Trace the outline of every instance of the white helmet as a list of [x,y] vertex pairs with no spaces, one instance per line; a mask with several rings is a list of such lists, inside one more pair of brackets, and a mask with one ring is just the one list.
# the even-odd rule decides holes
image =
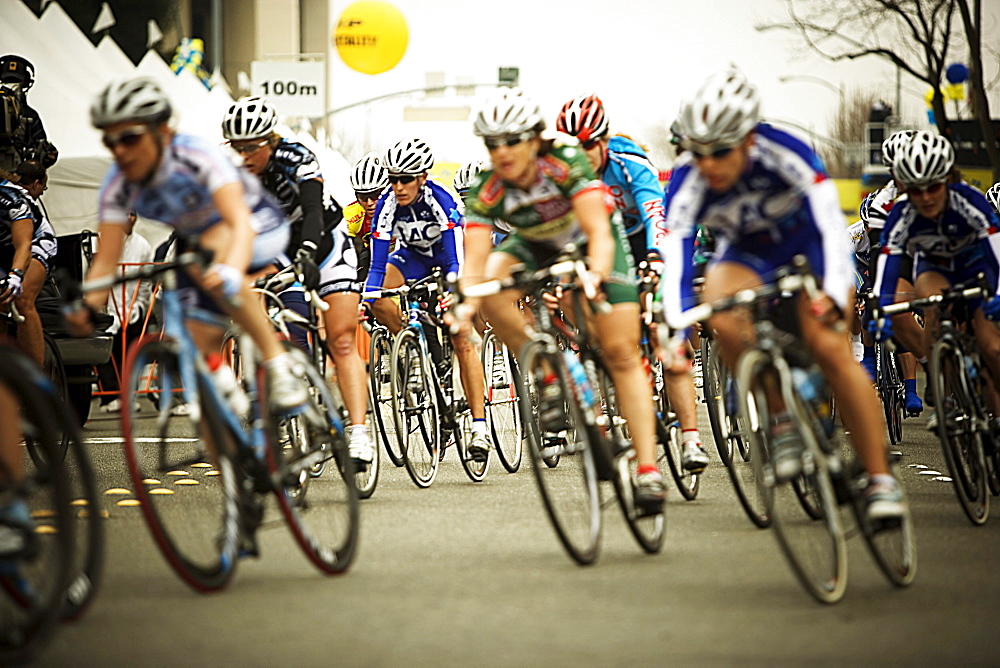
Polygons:
[[474,124],[474,134],[484,137],[518,134],[530,131],[539,132],[546,127],[538,104],[529,98],[518,88],[499,88],[488,97],[478,112]]
[[891,136],[884,140],[881,147],[882,151],[883,165],[891,167],[896,153],[900,147],[911,139],[914,134],[914,130],[903,130],[892,134]]
[[988,189],[985,194],[987,199],[997,213],[1000,214],[1000,182],[997,182]]
[[370,192],[384,189],[389,184],[387,171],[380,161],[378,156],[374,151],[364,155],[354,166],[350,178],[350,182],[353,189],[358,192]]
[[383,164],[390,174],[420,174],[428,171],[434,164],[433,152],[423,140],[414,138],[401,140],[388,149],[383,160]]
[[755,128],[759,121],[759,95],[756,87],[748,81],[741,71],[733,66],[709,77],[699,89],[693,98],[682,103],[678,119],[682,145],[688,149],[695,147],[717,147],[722,148],[736,145]]
[[90,107],[91,124],[97,128],[104,128],[125,121],[135,121],[155,125],[165,122],[172,116],[172,110],[170,101],[160,86],[154,79],[147,77],[132,78],[116,80],[106,86],[97,96]]
[[224,137],[228,140],[247,140],[260,138],[268,136],[274,129],[278,121],[276,113],[263,97],[244,97],[236,101],[227,111],[222,122],[222,130]]
[[453,178],[453,185],[456,191],[461,192],[472,187],[477,177],[481,172],[484,164],[480,161],[473,161],[460,168],[455,174]]
[[892,171],[895,178],[907,187],[925,185],[944,181],[951,171],[955,158],[953,146],[944,136],[920,130],[897,148],[893,163]]

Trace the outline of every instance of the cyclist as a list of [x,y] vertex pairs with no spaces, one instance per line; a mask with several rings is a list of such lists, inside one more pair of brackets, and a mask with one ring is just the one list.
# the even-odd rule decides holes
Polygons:
[[[373,460],[373,446],[365,423],[367,408],[367,389],[364,364],[359,354],[356,340],[358,307],[360,299],[357,277],[357,256],[347,231],[339,204],[324,197],[324,185],[319,163],[314,153],[302,144],[282,137],[275,130],[278,120],[274,110],[263,97],[246,97],[238,100],[228,109],[222,122],[222,131],[230,146],[242,156],[245,169],[259,178],[264,187],[277,201],[290,224],[291,232],[285,255],[276,262],[277,267],[287,266],[287,258],[294,257],[302,282],[282,292],[279,296],[285,305],[304,315],[308,313],[303,288],[316,291],[329,306],[323,317],[327,344],[337,369],[337,382],[350,418],[347,430],[350,457],[363,467]],[[298,328],[298,345],[308,348],[305,332]]]
[[39,367],[44,365],[44,343],[42,323],[36,307],[36,300],[44,284],[57,249],[57,243],[54,231],[37,200],[47,186],[46,168],[39,161],[25,161],[19,165],[16,174],[0,173],[0,267],[8,270],[6,289],[0,292],[0,303],[5,304],[12,301],[24,319],[17,327],[17,344]]
[[986,193],[986,197],[996,213],[1000,214],[1000,181],[989,188]]
[[372,232],[371,227],[377,202],[381,194],[389,185],[388,175],[376,152],[370,152],[361,158],[354,166],[350,175],[350,182],[356,196],[356,201],[345,208],[345,217],[348,221],[348,231],[354,241],[354,245],[358,256],[358,280],[363,283],[367,278],[371,260],[370,241]]
[[[634,140],[622,135],[609,136],[609,122],[602,102],[596,94],[578,96],[562,105],[556,123],[557,130],[577,138],[592,168],[608,187],[617,209],[621,212],[626,244],[635,265],[643,257],[655,272],[663,265],[658,249],[659,239],[666,234],[663,204],[664,192],[658,180],[658,173],[641,147]],[[679,363],[665,367],[664,379],[668,396],[677,414],[682,429],[682,467],[689,471],[702,472],[709,463],[709,457],[702,445],[697,427],[696,392],[690,365],[682,362],[689,351],[684,355],[675,357]]]
[[[868,515],[873,519],[899,517],[906,511],[899,486],[889,469],[883,437],[885,429],[874,388],[851,352],[843,315],[853,308],[854,291],[853,270],[836,190],[818,157],[803,142],[760,121],[758,91],[735,66],[709,77],[692,98],[681,104],[681,134],[687,152],[675,167],[666,199],[668,234],[664,242],[664,301],[668,323],[678,322],[684,310],[695,305],[690,258],[697,222],[715,232],[718,248],[706,274],[701,297],[709,303],[770,281],[775,270],[791,262],[796,255],[806,255],[823,288],[824,298],[814,304],[803,294],[798,304],[798,323],[803,339],[837,397],[838,407],[871,481],[865,491]],[[793,479],[801,470],[803,444],[779,398],[772,396],[771,455],[776,479]],[[747,333],[753,330],[747,311],[734,311],[713,316],[711,323],[723,361],[732,369],[749,343]]]
[[[639,352],[639,308],[635,273],[620,230],[620,216],[611,205],[605,184],[598,179],[584,153],[575,147],[556,145],[540,136],[545,124],[538,105],[516,88],[501,89],[487,100],[475,118],[474,133],[484,139],[493,166],[480,174],[466,199],[467,230],[465,235],[466,283],[474,284],[483,280],[509,278],[512,266],[521,263],[533,270],[551,261],[569,243],[585,246],[591,272],[604,286],[613,313],[594,316],[594,327],[634,442],[638,467],[637,505],[648,513],[661,513],[665,491],[655,456],[655,424],[648,383]],[[513,351],[520,351],[527,338],[525,320],[517,305],[518,295],[512,290],[482,299],[470,299],[457,311],[462,328],[468,331],[472,315],[482,306],[498,337]],[[554,379],[549,377],[542,391],[540,412],[545,423],[564,421],[561,397],[549,390]],[[490,236],[497,218],[509,223],[512,232],[494,250]]]
[[[125,238],[125,223],[132,208],[142,217],[163,222],[178,231],[182,247],[194,242],[215,254],[214,263],[203,272],[182,272],[177,277],[183,300],[212,308],[220,307],[252,337],[263,358],[268,377],[269,408],[277,414],[299,409],[308,400],[308,392],[293,364],[293,360],[273,334],[271,323],[248,283],[247,272],[267,267],[286,249],[290,229],[277,205],[263,193],[260,183],[234,165],[224,150],[196,137],[174,133],[169,124],[173,110],[169,100],[157,82],[147,76],[113,81],[101,91],[90,107],[91,123],[103,132],[102,141],[115,159],[100,192],[99,219],[100,246],[87,275],[95,279],[115,274]],[[189,328],[199,348],[206,353],[220,349],[223,334],[218,328],[191,320]],[[87,334],[91,326],[87,310],[68,315],[68,323],[75,334]],[[89,292],[83,302],[94,311],[107,303],[108,290]],[[202,291],[213,299],[202,299]]]
[[[422,139],[402,139],[388,149],[382,160],[391,188],[381,195],[375,208],[371,247],[372,260],[365,291],[401,287],[405,281],[425,278],[438,266],[447,275],[458,275],[460,265],[456,250],[455,229],[464,222],[454,199],[443,186],[428,178],[428,171],[434,164],[432,150]],[[491,443],[486,428],[483,366],[475,346],[465,336],[452,336],[453,348],[459,363],[461,381],[472,416],[472,436],[468,449],[468,455],[477,461],[485,461]],[[394,335],[402,329],[402,313],[397,303],[387,298],[374,300],[373,313]],[[388,247],[394,238],[399,244],[390,256]],[[451,360],[435,360],[449,365]]]
[[[954,149],[946,137],[922,131],[917,133],[897,149],[893,164],[893,171],[908,199],[892,208],[881,237],[882,249],[878,261],[876,293],[882,305],[894,302],[895,288],[907,251],[913,251],[915,286],[918,299],[939,294],[953,285],[973,279],[982,271],[994,295],[985,300],[979,299],[970,301],[973,331],[983,360],[992,378],[1000,378],[1000,333],[994,321],[1000,319],[1000,298],[997,266],[1000,259],[1000,219],[981,192],[964,183],[957,182],[953,173]],[[919,352],[925,359],[937,330],[937,309],[927,309],[925,313],[924,338]],[[892,336],[893,320],[876,320],[877,337]],[[994,386],[990,402],[995,415],[1000,415]],[[929,429],[936,429],[936,420],[931,418]]]

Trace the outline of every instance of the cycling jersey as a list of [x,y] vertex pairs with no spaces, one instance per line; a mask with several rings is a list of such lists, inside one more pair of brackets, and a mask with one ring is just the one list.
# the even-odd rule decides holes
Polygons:
[[0,267],[7,271],[14,255],[11,232],[11,223],[28,217],[33,223],[32,247],[31,256],[39,260],[48,272],[50,263],[57,250],[57,242],[53,228],[39,205],[24,188],[8,180],[0,179]]
[[435,265],[442,267],[446,274],[459,272],[459,264],[455,242],[455,228],[463,225],[463,219],[451,194],[441,185],[431,180],[427,180],[412,203],[406,206],[399,205],[391,188],[386,190],[379,198],[373,218],[371,242],[371,263],[365,290],[376,290],[382,287],[391,240],[395,239],[398,243],[397,254],[404,258],[411,257],[416,260],[418,256],[423,258],[422,263],[432,259]]
[[659,241],[666,233],[663,202],[665,194],[659,183],[657,171],[639,145],[628,137],[614,136],[609,139],[607,157],[601,177],[607,185],[616,206],[622,213],[625,234],[630,238],[633,249],[644,245],[647,252],[657,252]]
[[892,303],[904,254],[911,254],[916,262],[915,275],[928,271],[935,271],[956,282],[962,282],[982,271],[986,274],[988,284],[995,294],[998,289],[998,267],[1000,263],[1000,220],[981,192],[966,184],[949,184],[945,211],[935,221],[920,215],[908,200],[892,208],[881,237],[882,246],[877,263],[876,291],[882,304]]
[[244,200],[252,212],[251,225],[259,235],[288,226],[279,208],[264,192],[259,180],[235,165],[223,148],[191,135],[175,135],[148,183],[129,183],[116,164],[112,165],[101,187],[99,198],[99,220],[103,223],[124,225],[132,208],[142,217],[162,222],[176,229],[181,235],[194,236],[222,221],[213,200],[214,192],[231,183],[241,183],[244,191]]
[[850,245],[858,261],[866,267],[869,263],[869,257],[870,245],[868,233],[868,227],[864,220],[859,220],[847,227],[847,232]]
[[791,262],[796,255],[805,255],[813,272],[822,282],[824,291],[843,309],[853,291],[853,265],[836,188],[816,154],[803,142],[787,133],[762,123],[755,128],[755,140],[748,150],[748,165],[736,184],[725,193],[712,192],[698,170],[691,153],[684,154],[674,168],[666,198],[666,216],[669,233],[661,242],[664,262],[663,294],[668,322],[678,322],[683,312],[697,304],[692,283],[697,270],[692,262],[697,223],[701,223],[715,236],[717,247],[713,262],[733,262],[745,265],[767,281],[774,270]]
[[868,228],[881,232],[884,227],[889,214],[892,209],[895,202],[901,195],[896,185],[895,181],[890,181],[876,193],[871,203],[869,210]]

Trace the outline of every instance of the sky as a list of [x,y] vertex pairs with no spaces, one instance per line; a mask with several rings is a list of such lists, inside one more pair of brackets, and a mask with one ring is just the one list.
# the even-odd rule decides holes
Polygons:
[[[407,20],[410,41],[402,61],[392,71],[377,75],[360,74],[347,67],[330,45],[330,106],[334,108],[391,92],[424,87],[426,71],[445,71],[447,83],[457,83],[459,76],[479,82],[496,81],[498,66],[520,67],[520,87],[540,104],[551,127],[562,103],[582,93],[597,92],[603,100],[614,132],[625,132],[641,139],[669,126],[683,97],[690,95],[709,74],[735,62],[761,90],[763,115],[824,134],[838,104],[837,87],[876,89],[891,103],[896,99],[895,68],[875,57],[833,64],[809,52],[793,34],[755,31],[756,23],[785,19],[786,9],[783,0],[530,0],[392,0]],[[436,148],[439,159],[459,162],[486,157],[480,142],[471,135],[471,123],[427,123],[400,125],[401,109],[406,101],[380,103],[337,115],[334,121],[351,132],[343,151],[352,161],[361,144],[389,144],[404,133],[416,133]],[[924,84],[904,74],[901,105],[904,118],[925,124]],[[994,38],[984,43],[1000,43],[1000,2],[985,2]],[[331,0],[332,23],[351,2]],[[819,77],[830,85],[809,80],[778,81],[783,76]],[[994,115],[1000,115],[1000,96],[993,92]]]

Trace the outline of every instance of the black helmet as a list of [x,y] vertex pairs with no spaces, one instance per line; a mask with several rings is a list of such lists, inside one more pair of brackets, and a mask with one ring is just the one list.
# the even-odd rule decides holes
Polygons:
[[12,83],[21,84],[22,90],[26,91],[31,88],[34,82],[34,67],[28,60],[20,56],[11,54],[0,57],[0,83]]

